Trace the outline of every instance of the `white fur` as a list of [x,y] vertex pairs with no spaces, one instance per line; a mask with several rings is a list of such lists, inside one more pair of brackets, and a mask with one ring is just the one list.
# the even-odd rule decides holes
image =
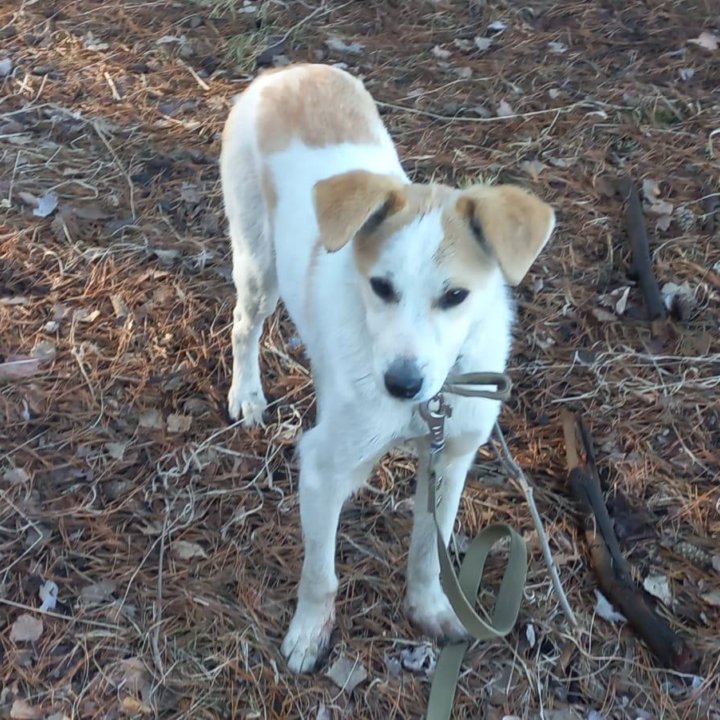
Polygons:
[[[238,294],[233,325],[233,376],[228,408],[233,419],[242,414],[246,423],[260,422],[265,405],[258,367],[258,344],[264,318],[272,312],[280,294],[309,353],[318,400],[317,424],[299,442],[300,474],[300,510],[305,552],[296,612],[281,648],[292,671],[311,671],[326,649],[334,619],[334,599],[338,583],[334,565],[337,523],[343,501],[363,484],[379,457],[402,440],[415,440],[419,451],[425,453],[424,426],[417,412],[417,400],[428,399],[439,390],[449,371],[503,371],[509,354],[512,308],[499,270],[490,271],[486,280],[460,307],[446,312],[431,309],[446,280],[432,259],[442,237],[439,211],[431,212],[403,228],[379,256],[377,274],[391,274],[396,287],[402,290],[401,302],[391,307],[378,301],[356,268],[351,243],[335,253],[321,252],[309,283],[307,278],[319,229],[311,194],[316,181],[357,168],[391,174],[408,183],[392,143],[383,128],[382,141],[375,145],[347,144],[314,149],[296,141],[280,152],[264,157],[259,149],[256,118],[260,87],[282,76],[274,73],[255,82],[237,101],[228,120],[221,158],[222,184],[233,249],[233,275]],[[463,631],[441,589],[433,522],[426,510],[427,479],[419,472],[414,523],[409,556],[406,606],[413,620],[430,633],[458,637]],[[444,538],[449,539],[468,469],[479,446],[487,440],[500,406],[496,401],[452,398],[453,414],[447,426],[449,442],[443,458],[445,490],[439,513]],[[383,373],[398,354],[416,356],[426,378],[421,397],[412,402],[393,399],[383,387]],[[269,218],[259,179],[263,166],[270,173],[278,196],[275,215]]]

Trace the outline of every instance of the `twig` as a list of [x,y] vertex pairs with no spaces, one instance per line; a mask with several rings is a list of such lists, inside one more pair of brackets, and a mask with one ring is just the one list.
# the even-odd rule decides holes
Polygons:
[[640,200],[637,188],[629,176],[625,176],[618,182],[618,189],[627,204],[627,211],[626,224],[633,257],[631,270],[637,277],[646,305],[649,320],[665,319],[666,315],[666,310],[653,272],[646,229]]
[[[602,591],[623,613],[630,624],[664,666],[683,672],[691,672],[695,667],[698,655],[650,607],[643,591],[635,585],[627,563],[621,551],[604,499],[594,460],[590,437],[583,424],[575,419],[571,413],[564,411],[562,417],[563,430],[565,438],[569,475],[569,486],[582,514],[582,524],[599,587]],[[576,421],[579,428],[587,463],[582,463],[579,459],[576,443]]]
[[163,571],[165,544],[165,540],[167,532],[167,513],[163,522],[163,526],[160,541],[156,601],[156,611],[154,621],[154,626],[151,641],[153,652],[153,658],[160,677],[164,676],[164,668],[159,647],[160,628],[162,623],[162,606],[163,584]]
[[483,117],[471,117],[443,115],[427,111],[396,104],[376,101],[378,106],[447,122],[485,123],[514,120],[554,113],[558,115],[571,111],[583,103],[574,103],[570,105],[556,108],[550,108],[522,113],[515,113],[501,116]]
[[531,512],[532,518],[541,543],[544,559],[556,593],[565,614],[573,626],[578,626],[578,622],[563,589],[558,570],[551,551],[544,527],[534,500],[533,489],[529,483],[522,469],[516,464],[509,451],[503,434],[497,422],[495,428],[495,434],[499,442],[501,451],[501,458],[510,473],[518,483],[522,489]]

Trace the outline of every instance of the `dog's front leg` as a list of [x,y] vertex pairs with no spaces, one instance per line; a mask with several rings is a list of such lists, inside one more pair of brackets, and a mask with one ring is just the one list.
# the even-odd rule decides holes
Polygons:
[[301,522],[304,546],[304,559],[298,593],[298,601],[296,611],[282,645],[282,653],[287,659],[289,668],[295,672],[308,672],[313,670],[326,653],[334,623],[334,604],[338,583],[335,571],[335,558],[337,526],[342,505],[349,495],[364,482],[372,464],[345,457],[325,434],[321,425],[305,433],[299,444],[300,464],[299,494]]
[[[411,620],[429,635],[449,639],[458,639],[466,637],[466,632],[452,609],[440,583],[440,570],[435,525],[432,515],[428,510],[428,490],[429,484],[428,463],[429,443],[427,437],[416,441],[419,460],[414,508],[414,522],[408,559],[407,588],[405,607]],[[461,440],[449,439],[440,460],[439,471],[442,476],[441,499],[436,512],[443,540],[448,543],[458,509],[468,470],[473,461],[480,439],[465,437]]]

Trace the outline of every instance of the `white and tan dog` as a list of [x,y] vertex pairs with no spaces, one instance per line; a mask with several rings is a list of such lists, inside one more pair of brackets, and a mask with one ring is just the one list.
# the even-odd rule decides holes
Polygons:
[[[308,351],[317,395],[317,424],[300,439],[300,511],[305,553],[295,614],[281,648],[292,671],[311,671],[326,651],[334,621],[336,531],[342,504],[365,481],[379,457],[400,442],[414,438],[419,452],[426,452],[425,426],[418,414],[418,404],[436,395],[450,372],[503,371],[509,354],[513,314],[506,283],[517,285],[548,240],[555,222],[552,208],[519,187],[476,185],[460,191],[440,184],[411,184],[373,101],[359,80],[330,66],[306,64],[266,73],[254,81],[236,101],[225,127],[221,160],[222,185],[233,250],[233,277],[238,292],[232,330],[234,365],[229,400],[229,415],[250,424],[261,422],[266,403],[260,380],[258,354],[263,323],[281,296]],[[426,509],[427,478],[418,476],[413,529],[408,560],[406,606],[412,620],[433,636],[459,637],[465,634],[441,588],[433,519]],[[479,446],[487,440],[500,408],[495,400],[453,398],[453,414],[447,425],[448,443],[442,458],[445,493],[438,514],[444,538],[450,538],[467,472]]]

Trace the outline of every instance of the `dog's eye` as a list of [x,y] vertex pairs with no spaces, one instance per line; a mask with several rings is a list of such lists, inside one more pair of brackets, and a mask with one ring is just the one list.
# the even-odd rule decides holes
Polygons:
[[397,301],[397,297],[395,291],[391,282],[383,278],[377,277],[372,277],[370,281],[371,288],[378,297],[385,302]]
[[444,310],[454,307],[462,303],[466,299],[469,294],[469,290],[462,288],[452,288],[444,293],[440,298],[438,302],[439,307]]

